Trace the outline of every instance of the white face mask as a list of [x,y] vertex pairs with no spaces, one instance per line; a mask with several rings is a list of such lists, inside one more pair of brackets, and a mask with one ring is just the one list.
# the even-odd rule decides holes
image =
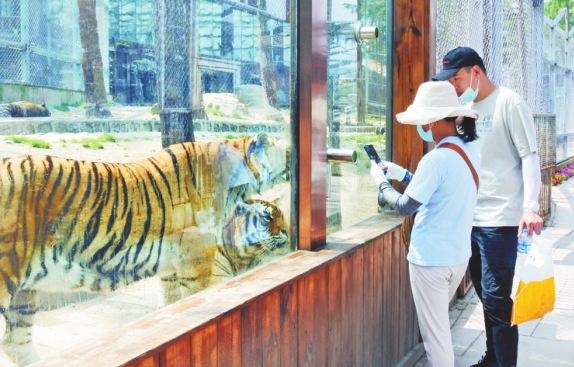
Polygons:
[[472,81],[473,73],[471,70],[471,79],[469,87],[468,87],[465,91],[459,98],[463,103],[469,103],[474,101],[478,94],[479,88],[480,79],[478,79],[478,82],[476,90],[473,90],[471,86],[472,86]]
[[424,141],[429,142],[434,142],[434,140],[431,129],[434,124],[435,123],[431,123],[429,126],[429,129],[425,132],[422,127],[421,125],[417,125],[417,131],[419,135]]

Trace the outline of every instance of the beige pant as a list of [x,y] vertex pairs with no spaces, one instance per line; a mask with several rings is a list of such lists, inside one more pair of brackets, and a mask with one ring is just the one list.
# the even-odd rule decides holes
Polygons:
[[430,367],[454,367],[454,355],[450,330],[449,311],[449,301],[455,293],[467,269],[467,263],[455,266],[420,266],[409,263],[409,267],[411,286],[418,317],[420,330]]

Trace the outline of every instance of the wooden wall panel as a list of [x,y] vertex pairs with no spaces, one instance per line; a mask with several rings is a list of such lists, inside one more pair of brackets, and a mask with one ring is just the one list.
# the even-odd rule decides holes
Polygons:
[[298,366],[305,367],[322,366],[326,364],[327,340],[327,316],[328,312],[327,285],[327,272],[326,268],[322,268],[308,275],[298,282],[298,350]]
[[[411,294],[410,287],[410,282],[408,274],[408,263],[406,259],[406,254],[403,246],[396,246],[397,252],[397,261],[399,278],[398,291],[399,309],[409,308],[409,295]],[[406,313],[399,313],[399,341],[398,345],[399,349],[399,356],[405,355],[408,347],[407,342],[409,339],[410,328],[409,315]],[[399,233],[395,233],[394,241],[401,243],[401,239]]]
[[[375,301],[374,295],[375,279],[374,259],[376,243],[371,243],[363,248],[363,267],[362,271],[363,277],[363,302],[361,322],[362,323],[363,347],[363,360],[361,365],[368,366],[375,366],[374,362],[375,344],[376,346],[375,331],[376,327],[373,327],[375,319],[374,315]],[[380,345],[376,347],[380,349]]]
[[[389,249],[391,248],[392,244],[389,236],[382,237],[383,246],[378,250],[381,254],[382,270],[382,276],[383,278],[381,283],[382,293],[382,324],[381,328],[385,331],[385,335],[387,330],[394,330],[392,324],[394,317],[392,313],[393,295],[392,282],[393,276],[393,272]],[[391,366],[392,356],[390,343],[383,343],[382,349],[383,351],[383,362],[380,366]]]
[[[315,278],[315,290],[314,297],[311,301],[315,303],[314,314],[314,354],[316,363],[312,366],[325,366],[327,359],[327,349],[328,313],[328,285],[327,268],[323,267],[312,274]],[[299,313],[305,313],[307,309],[299,307]]]
[[373,287],[373,320],[372,324],[374,345],[372,366],[384,366],[384,357],[386,354],[385,335],[389,333],[384,333],[384,316],[385,312],[384,303],[384,293],[383,289],[384,285],[384,248],[385,242],[381,239],[376,240],[368,246],[373,248],[373,271],[372,275]]
[[217,350],[218,324],[212,324],[195,333],[191,338],[191,360],[193,366],[202,367],[210,367],[217,366],[218,355]]
[[262,359],[261,328],[261,324],[262,320],[260,316],[260,301],[255,301],[243,309],[241,321],[242,325],[241,342],[242,340],[242,366],[262,366]]
[[363,284],[363,249],[360,250],[356,251],[350,257],[352,264],[351,279],[352,295],[351,300],[353,313],[349,316],[353,319],[351,321],[354,346],[355,353],[353,363],[354,366],[365,366],[364,359],[364,334],[362,318],[364,317],[363,312],[363,297],[364,293]]
[[133,367],[159,367],[159,356],[157,355],[153,355],[139,362],[132,365],[130,366]]
[[355,355],[356,353],[354,341],[355,336],[353,332],[353,313],[356,312],[353,308],[352,296],[354,296],[353,291],[352,274],[353,270],[352,266],[353,262],[351,256],[341,259],[341,287],[343,291],[342,294],[341,306],[342,318],[342,345],[344,348],[342,355],[341,365],[346,366],[352,366],[355,359]]
[[275,291],[261,300],[260,319],[261,317],[261,336],[262,356],[263,366],[280,366],[280,350],[279,346],[281,342],[280,338],[281,334],[280,318],[276,316],[280,314],[280,295],[279,291]]
[[327,365],[333,367],[344,366],[343,357],[346,352],[342,347],[344,344],[342,342],[343,333],[342,326],[343,322],[342,303],[343,288],[341,281],[342,261],[337,261],[327,266],[328,280],[328,327],[327,350]]
[[236,312],[231,315],[224,318],[217,324],[217,367],[241,367],[241,312]]
[[401,274],[402,263],[400,247],[396,245],[392,245],[396,242],[400,244],[400,238],[397,240],[395,231],[390,242],[391,244],[390,268],[392,269],[391,279],[391,315],[393,315],[391,323],[391,330],[396,330],[396,334],[394,336],[395,341],[392,343],[391,356],[392,356],[391,363],[393,366],[398,362],[401,357],[400,351],[401,349],[401,320],[400,322],[401,317],[400,313],[402,304],[400,297],[401,297]]
[[185,337],[178,340],[166,347],[163,353],[160,353],[160,366],[171,367],[187,367],[191,365],[191,342],[189,337]]
[[281,332],[281,344],[280,349],[281,367],[297,366],[298,331],[297,304],[298,306],[297,287],[296,283],[289,283],[280,290],[280,315],[279,313]]

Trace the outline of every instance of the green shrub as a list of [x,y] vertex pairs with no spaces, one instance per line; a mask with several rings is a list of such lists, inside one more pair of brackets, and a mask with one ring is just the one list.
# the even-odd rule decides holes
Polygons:
[[79,141],[82,147],[90,149],[104,149],[104,147],[101,141],[97,138],[84,138]]
[[24,136],[9,135],[5,137],[4,141],[13,141],[14,143],[25,144],[29,145],[36,148],[50,149],[51,148],[51,144],[50,143],[40,139],[31,139]]
[[102,142],[108,142],[112,143],[120,141],[119,140],[119,139],[111,134],[107,133],[105,133],[98,138],[96,138]]
[[40,139],[29,139],[27,144],[28,144],[33,147],[38,148],[49,149],[51,148],[51,144],[50,143]]
[[213,115],[216,116],[220,116],[222,117],[226,115],[221,111],[220,106],[216,106],[214,110],[212,112]]
[[69,108],[67,103],[63,103],[60,105],[56,105],[52,107],[55,109],[64,112],[68,112],[69,110]]
[[9,135],[10,136],[6,136],[4,140],[7,141],[13,141],[14,143],[18,143],[25,144],[28,140],[29,139],[23,136]]

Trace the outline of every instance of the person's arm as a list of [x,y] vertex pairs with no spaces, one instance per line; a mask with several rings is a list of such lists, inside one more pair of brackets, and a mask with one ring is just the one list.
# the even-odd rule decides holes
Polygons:
[[[402,215],[406,216],[414,213],[421,204],[412,199],[407,195],[398,193],[387,180],[387,175],[380,166],[373,160],[371,160],[371,168],[370,173],[380,191],[383,195],[384,200]],[[410,173],[406,174],[408,171],[401,169],[405,172],[400,173],[403,177],[401,182],[405,180],[407,176],[409,176],[407,184],[413,176]]]
[[406,170],[406,173],[404,177],[400,182],[400,183],[406,187],[408,186],[411,181],[413,177],[413,175],[410,171]]
[[[407,216],[415,213],[422,204],[409,197],[408,195],[397,192],[388,181],[384,181],[379,185],[379,189],[383,195],[386,202],[399,213],[404,216]],[[410,173],[407,176],[413,177]],[[410,178],[407,183],[410,182]],[[406,179],[406,175],[404,180]]]
[[529,231],[529,234],[535,233],[539,235],[541,232],[543,226],[543,222],[541,218],[538,214],[539,206],[538,199],[540,191],[541,181],[540,167],[538,154],[535,151],[522,157],[522,171],[524,190],[524,195],[523,214],[519,224],[518,235],[520,235],[522,228],[527,227]]

